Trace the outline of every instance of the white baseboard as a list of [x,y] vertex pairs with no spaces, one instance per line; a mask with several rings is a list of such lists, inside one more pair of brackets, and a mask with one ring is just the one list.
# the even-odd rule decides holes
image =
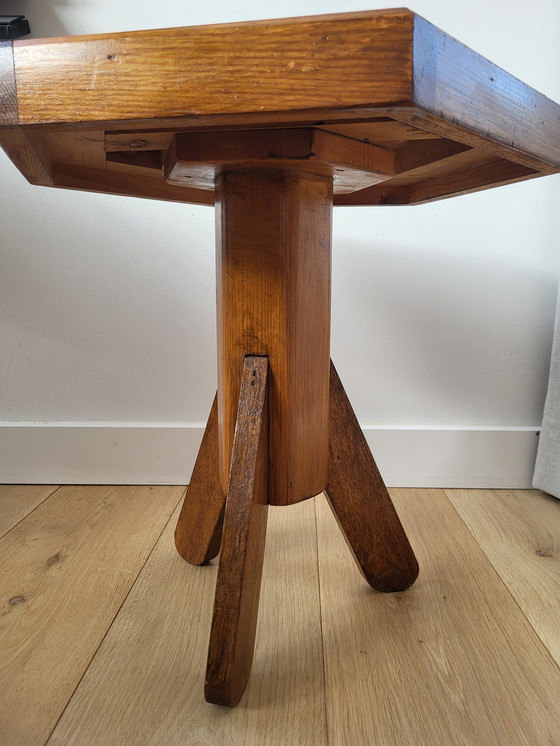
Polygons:
[[538,428],[487,428],[403,428],[387,429],[365,428],[366,438],[387,485],[397,487],[425,487],[521,489],[531,488],[539,434]]
[[[0,483],[58,484],[188,484],[203,430],[202,423],[40,423],[0,422]],[[397,487],[530,488],[532,479],[538,438],[538,428],[365,428],[366,437],[387,485]]]

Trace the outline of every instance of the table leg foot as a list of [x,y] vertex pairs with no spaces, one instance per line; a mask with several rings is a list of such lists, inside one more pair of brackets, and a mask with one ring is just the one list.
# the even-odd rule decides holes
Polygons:
[[191,564],[202,565],[215,558],[220,551],[225,500],[225,495],[221,486],[218,473],[218,439],[217,400],[215,397],[189,485],[175,531],[175,544],[180,555]]
[[218,572],[206,674],[205,697],[208,702],[233,707],[240,701],[248,681],[253,658],[267,522],[268,498],[268,468],[267,357],[246,356],[244,362],[226,503],[220,562]]
[[418,574],[418,564],[395,509],[337,373],[331,362],[329,434],[329,473],[326,494],[330,505],[360,570],[368,583],[378,591],[388,592],[405,590],[413,584]]

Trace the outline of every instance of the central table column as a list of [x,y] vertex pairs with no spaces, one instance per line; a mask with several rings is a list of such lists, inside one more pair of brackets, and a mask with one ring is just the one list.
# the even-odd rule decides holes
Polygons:
[[220,477],[224,492],[227,488],[244,356],[249,355],[267,355],[270,367],[269,404],[269,503],[280,505],[292,504],[320,493],[327,485],[328,446],[331,244],[333,191],[332,176],[294,170],[257,168],[222,172],[216,179],[218,375],[218,409]]

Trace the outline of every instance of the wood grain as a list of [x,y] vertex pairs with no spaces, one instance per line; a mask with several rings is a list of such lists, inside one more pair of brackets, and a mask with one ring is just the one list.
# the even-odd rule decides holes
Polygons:
[[226,497],[219,478],[218,464],[219,460],[218,443],[217,396],[213,403],[179,518],[175,531],[175,544],[180,555],[187,561],[195,565],[205,564],[216,557],[220,551],[224,510]]
[[46,132],[35,130],[25,130],[27,138],[34,147],[41,148],[49,154],[50,161],[55,164],[74,164],[79,163],[84,169],[106,169],[106,155],[104,147],[105,139],[103,130],[88,130],[72,132],[71,136],[64,132]]
[[183,488],[115,487],[62,487],[0,541],[0,666],[5,684],[0,693],[0,730],[2,743],[13,745],[45,742],[82,676],[181,495]]
[[266,535],[268,506],[268,410],[267,399],[268,358],[247,356],[244,362],[226,503],[220,562],[217,579],[205,682],[205,697],[208,702],[232,707],[238,704],[248,684],[253,659]]
[[[190,189],[186,187],[167,184],[163,178],[163,174],[147,169],[143,169],[141,174],[89,168],[74,166],[62,163],[55,163],[53,167],[53,177],[58,187],[103,193],[142,197],[151,199],[210,205],[214,204],[214,194],[203,190]],[[0,141],[3,136],[0,132]]]
[[495,187],[513,183],[538,176],[539,172],[527,168],[519,164],[495,158],[489,157],[486,162],[471,170],[461,171],[445,176],[439,176],[410,187],[409,196],[410,203],[419,203],[479,191],[490,186]]
[[325,493],[332,510],[357,564],[364,577],[373,588],[385,592],[404,590],[413,584],[418,575],[418,564],[356,417],[332,362],[330,375],[329,454],[328,484]]
[[409,204],[418,204],[474,192],[493,187],[501,186],[537,177],[540,173],[517,163],[501,159],[479,150],[468,149],[400,174],[396,177],[382,183],[351,194],[336,195],[334,201],[336,205]]
[[14,164],[30,183],[45,186],[53,186],[51,171],[51,159],[49,154],[36,143],[32,144],[24,131],[19,128],[14,127],[10,128],[0,128],[0,145]]
[[[14,45],[15,62],[21,123],[27,124],[43,122],[82,122],[151,119],[186,116],[196,117],[241,112],[278,112],[327,106],[340,110],[357,104],[370,106],[409,99],[411,87],[411,50],[413,15],[405,9],[392,11],[356,13],[252,23],[218,25],[82,37],[20,41]],[[165,86],[161,79],[161,70],[165,69]]]
[[401,176],[407,172],[435,163],[439,163],[466,151],[470,150],[469,146],[446,139],[440,138],[441,139],[429,140],[410,141],[398,148],[396,155],[396,173]]
[[227,485],[243,359],[248,354],[269,356],[271,384],[269,394],[270,430],[270,504],[290,504],[320,493],[327,482],[330,313],[330,259],[332,184],[329,177],[291,172],[257,171],[222,173],[218,180],[216,217],[217,255],[218,389],[219,405],[220,471],[223,488]]
[[0,126],[18,124],[18,108],[13,57],[12,42],[8,41],[0,41]]
[[105,135],[105,148],[106,152],[138,152],[154,150],[167,151],[175,135],[175,131],[159,131],[136,132],[132,133],[126,132],[107,132]]
[[[460,179],[463,175],[472,173],[483,165],[494,163],[501,160],[479,149],[467,147],[458,143],[454,143],[448,140],[439,140],[440,144],[445,142],[448,146],[442,145],[440,157],[429,159],[424,163],[415,162],[414,154],[409,154],[413,157],[408,158],[408,145],[403,148],[404,154],[404,166],[391,184],[414,185],[421,184],[426,187],[433,182],[443,178]],[[501,161],[512,166],[517,165],[506,161]],[[429,146],[434,146],[434,141],[429,141]]]
[[334,193],[347,193],[384,181],[395,173],[395,153],[391,150],[316,128],[283,128],[271,130],[187,133],[176,135],[166,155],[165,162],[166,181],[213,191],[217,174],[226,170],[267,168],[289,170],[333,176]]
[[[325,505],[319,505],[323,606],[334,604],[324,618],[329,686],[327,702],[323,683],[314,500],[284,508],[270,508],[256,657],[246,694],[234,711],[206,705],[201,694],[216,567],[195,568],[178,558],[173,542],[173,528],[180,511],[175,512],[68,704],[60,698],[58,713],[62,714],[49,746],[104,746],[118,744],[161,746],[248,744],[322,746],[327,743],[327,717],[331,744],[414,746],[545,744],[555,746],[558,740],[557,673],[528,623],[520,625],[519,615],[553,615],[547,631],[558,639],[557,608],[542,605],[543,594],[555,592],[548,564],[556,566],[555,531],[558,503],[535,491],[495,492],[461,492],[460,501],[468,500],[470,532],[454,509],[451,515],[439,491],[398,490],[391,493],[422,560],[423,571],[417,584],[404,594],[375,594],[361,583],[340,532]],[[56,666],[67,666],[91,641],[68,625],[69,649],[56,660],[53,683],[42,665],[35,666],[39,680],[30,699],[28,687],[0,686],[0,741],[12,744],[2,718],[4,698],[16,702],[21,723],[30,715],[39,728],[27,730],[25,744],[44,744],[46,737],[39,711],[48,708],[57,683]],[[108,561],[92,575],[88,544],[75,557],[76,564],[84,563],[85,585],[113,604],[114,574],[108,571]],[[67,529],[68,499],[60,500],[48,520],[54,534]],[[471,536],[477,524],[483,529],[477,540],[496,549],[494,570]],[[43,615],[26,613],[25,634],[34,639]],[[130,535],[147,519],[144,511],[126,513]],[[27,650],[26,666],[29,672],[45,653],[38,645]],[[151,493],[156,504],[167,487],[157,487]],[[509,575],[503,574],[503,558],[513,565]],[[58,623],[71,608],[66,601]],[[83,625],[82,617],[76,616],[73,623]]]
[[418,16],[414,19],[413,100],[418,108],[442,121],[481,135],[488,141],[499,143],[515,151],[526,152],[557,169],[560,164],[560,109],[558,105]]
[[[0,119],[0,142],[14,162],[32,183],[190,203],[213,204],[214,161],[167,170],[172,183],[166,185],[160,164],[175,135],[184,137],[186,132],[221,132],[214,140],[217,149],[228,142],[227,130],[246,131],[235,137],[256,138],[260,129],[319,127],[331,144],[337,134],[350,155],[361,152],[360,161],[369,162],[376,147],[401,154],[397,169],[402,174],[433,163],[422,181],[416,172],[408,185],[379,164],[378,150],[373,170],[350,168],[344,156],[333,169],[335,205],[415,204],[472,192],[560,171],[560,107],[405,8],[247,23],[14,42],[13,47],[0,47],[0,78],[5,112],[12,112],[17,88],[17,112]],[[436,168],[463,148],[475,149],[489,164],[444,178]],[[23,127],[18,138],[4,128],[11,123]],[[107,158],[98,138],[104,130]]]
[[0,485],[0,538],[2,537],[59,488],[57,485],[9,485]]
[[539,636],[560,666],[560,636],[558,628],[558,611],[560,604],[560,505],[556,499],[539,491],[503,490],[445,490],[447,496],[496,570]]
[[[430,136],[434,125],[441,127],[439,134],[453,139],[462,132],[476,136],[488,151],[515,161],[519,155],[533,160],[528,167],[558,170],[560,164],[559,106],[412,13],[399,9],[247,23],[41,40],[21,40],[13,44],[21,124],[84,124],[130,122],[134,127],[163,126],[181,120],[181,126],[215,127],[226,121],[247,129],[267,123],[282,126],[301,118],[301,125],[320,123],[327,127],[343,116],[369,120],[383,118],[387,113]],[[408,140],[410,136],[399,134],[397,141]],[[165,85],[160,81],[165,70]]]
[[335,123],[322,125],[323,129],[356,139],[392,147],[398,147],[409,141],[413,142],[440,138],[437,135],[388,117],[379,117],[373,120],[343,123],[339,124]]
[[59,722],[49,742],[49,746],[106,746],[110,744],[133,744],[137,746],[225,746],[229,744],[265,744],[269,746],[327,746],[314,501],[308,501],[288,508],[270,508],[254,666],[245,696],[234,710],[210,706],[203,699],[204,670],[212,608],[213,588],[217,571],[215,566],[197,568],[180,560],[173,544],[173,519],[168,525]]
[[436,115],[424,112],[416,107],[400,107],[392,112],[395,119],[403,123],[422,128],[425,132],[430,133],[437,137],[444,138],[478,149],[486,154],[512,162],[540,172],[543,175],[559,172],[558,166],[554,166],[533,155],[527,150],[517,150],[498,141],[489,139],[483,135],[452,122],[440,119]]
[[341,746],[453,744],[457,746],[531,744],[556,745],[560,731],[559,702],[560,670],[442,491],[438,490],[391,490],[391,495],[417,551],[423,574],[407,593],[387,595],[364,591],[356,577],[354,564],[327,506],[317,501],[322,612],[330,742]]

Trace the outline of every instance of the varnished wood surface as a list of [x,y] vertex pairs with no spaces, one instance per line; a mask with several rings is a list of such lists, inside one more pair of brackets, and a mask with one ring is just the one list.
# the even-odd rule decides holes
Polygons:
[[226,497],[219,478],[219,469],[217,403],[217,396],[214,400],[179,518],[175,531],[175,541],[178,552],[185,560],[195,565],[205,564],[216,557],[220,551],[224,510]]
[[18,42],[14,45],[20,123],[150,120],[189,115],[194,121],[197,117],[242,112],[276,112],[318,108],[343,108],[355,105],[396,103],[409,98],[412,77],[411,56],[413,13],[400,9],[393,11],[379,11],[249,23],[231,24]]
[[3,682],[0,688],[0,743],[12,746],[45,743],[135,580],[183,492],[182,487],[90,487],[61,487],[0,540],[0,668]]
[[208,702],[220,705],[235,706],[242,697],[249,679],[253,659],[267,526],[268,502],[268,358],[247,356],[244,361],[224,520],[224,524],[209,646],[205,685],[205,697]]
[[[410,11],[399,9],[246,23],[40,40],[21,40],[13,43],[15,69],[9,45],[0,47],[0,95],[6,103],[0,115],[0,144],[31,183],[160,199],[213,205],[212,178],[216,154],[188,175],[160,167],[172,154],[174,137],[203,132],[220,132],[217,142],[227,146],[229,138],[248,137],[258,129],[317,128],[381,148],[397,166],[397,174],[368,180],[364,171],[342,165],[334,169],[335,205],[419,204],[560,171],[560,106],[499,68]],[[449,156],[469,147],[480,162],[477,168],[461,167]],[[5,127],[11,123],[22,128],[19,140]],[[440,146],[422,150],[417,145],[440,139]],[[423,173],[408,173],[424,165]],[[363,145],[364,160],[371,159]]]
[[[226,170],[267,168],[289,170],[332,176],[334,194],[346,194],[386,180],[396,173],[396,154],[391,150],[316,128],[285,129],[229,132],[226,136],[219,132],[179,134],[172,141],[165,157],[165,173],[167,182],[214,191],[217,174]],[[123,162],[136,163],[140,154],[124,151],[119,154]],[[147,153],[140,153],[144,158]]]
[[14,164],[30,183],[45,186],[53,186],[51,156],[46,154],[42,147],[32,144],[25,131],[19,128],[13,127],[6,129],[0,129],[0,145]]
[[328,177],[293,172],[257,171],[224,172],[218,179],[216,215],[217,252],[218,393],[219,401],[220,472],[224,490],[227,483],[244,355],[267,355],[270,363],[269,415],[270,421],[270,504],[290,504],[317,494],[325,487],[327,479],[330,316],[330,257],[332,184]]
[[[390,490],[421,562],[423,571],[414,587],[402,594],[377,594],[360,576],[328,507],[318,498],[323,628],[321,632],[314,500],[285,508],[270,508],[255,660],[247,692],[234,711],[205,704],[202,692],[216,566],[192,567],[178,556],[172,539],[178,508],[152,552],[153,540],[135,545],[141,572],[121,607],[120,582],[129,583],[131,566],[122,561],[121,528],[135,538],[148,528],[147,503],[126,496],[112,540],[108,527],[116,516],[114,500],[129,494],[130,487],[96,488],[114,492],[109,505],[93,507],[90,487],[64,488],[65,500],[47,499],[50,548],[43,543],[46,515],[27,532],[43,544],[33,560],[27,542],[16,553],[3,551],[2,580],[19,593],[33,567],[43,574],[42,593],[54,582],[62,583],[59,594],[50,595],[51,633],[65,637],[61,654],[45,645],[43,611],[35,603],[10,606],[26,639],[25,665],[30,681],[22,688],[21,656],[13,646],[0,645],[2,677],[13,685],[0,687],[0,743],[20,743],[9,737],[16,727],[25,731],[25,745],[44,745],[51,730],[42,726],[47,715],[56,725],[49,746],[161,746],[253,744],[321,746],[336,744],[399,746],[473,746],[557,745],[560,729],[557,703],[558,673],[538,635],[546,635],[549,647],[560,644],[557,611],[550,594],[559,592],[549,565],[557,565],[554,517],[560,504],[536,491],[515,491],[512,510],[506,492],[490,490],[450,493],[465,504],[470,531],[442,491]],[[82,550],[43,571],[44,560],[69,543],[68,525]],[[59,687],[69,677],[78,657],[87,669],[78,686]],[[161,497],[168,488],[155,486],[149,500],[162,519]],[[323,635],[328,685],[326,700],[323,679]],[[106,509],[107,527],[91,518]],[[98,613],[75,612],[85,604]],[[37,510],[17,527],[19,534]],[[115,612],[103,614],[109,603]]]
[[[517,163],[505,160],[477,151],[470,151],[464,155],[472,155],[472,158],[449,157],[427,168],[419,168],[377,185],[353,193],[338,196],[336,203],[348,205],[386,205],[419,204],[475,192],[494,187],[515,183],[542,175],[540,172]],[[471,167],[465,168],[470,161]]]
[[10,125],[18,123],[18,108],[14,68],[12,46],[12,42],[8,41],[0,41],[0,125]]
[[335,368],[331,363],[330,377],[329,424],[329,462],[326,495],[341,530],[360,570],[369,584],[377,590],[385,592],[401,591],[411,587],[418,575],[418,564],[359,424]]
[[528,151],[545,164],[549,164],[556,168],[560,165],[560,107],[555,103],[423,19],[416,15],[414,22],[413,83],[413,101],[420,112],[445,124],[449,123],[520,152]]

